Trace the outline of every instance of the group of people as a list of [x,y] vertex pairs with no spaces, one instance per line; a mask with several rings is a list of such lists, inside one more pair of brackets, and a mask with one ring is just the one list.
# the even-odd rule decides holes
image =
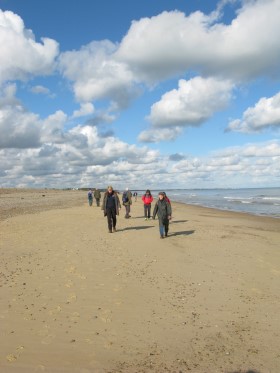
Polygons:
[[[119,211],[121,208],[121,203],[117,192],[113,188],[112,186],[108,186],[107,190],[104,194],[103,200],[101,208],[104,212],[104,216],[108,217],[107,218],[109,234],[110,233],[116,232],[117,215],[119,215]],[[159,225],[160,238],[168,237],[169,223],[172,217],[172,210],[170,201],[167,196],[165,192],[159,192],[158,199],[155,204],[152,216],[152,219],[155,219],[156,215],[158,217]],[[151,219],[151,208],[153,200],[153,197],[150,190],[146,190],[145,194],[141,197],[144,204],[144,214],[145,220]],[[122,195],[122,203],[125,208],[125,218],[128,219],[131,217],[130,212],[130,207],[132,203],[132,194],[130,190],[126,188]],[[137,194],[133,196],[137,198]]]
[[99,189],[94,189],[94,193],[91,188],[88,192],[88,200],[89,206],[92,206],[93,202],[93,198],[95,198],[96,202],[96,206],[99,207],[100,205],[101,193]]

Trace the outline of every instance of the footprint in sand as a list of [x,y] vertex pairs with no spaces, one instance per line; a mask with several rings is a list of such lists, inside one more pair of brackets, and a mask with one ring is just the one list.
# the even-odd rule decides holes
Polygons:
[[50,334],[46,336],[41,340],[41,343],[47,345],[52,343],[55,337],[55,335],[54,334]]
[[7,361],[9,362],[13,362],[17,360],[20,356],[22,353],[24,349],[24,346],[18,346],[15,353],[14,354],[10,354],[6,356]]
[[57,307],[49,311],[49,315],[55,315],[61,312],[62,310],[62,308],[58,305]]
[[77,299],[77,297],[75,293],[73,293],[69,295],[67,301],[67,303],[71,303],[76,301]]
[[111,310],[103,310],[101,313],[100,317],[99,317],[101,321],[105,323],[109,323],[112,322],[111,316],[112,312]]
[[73,282],[70,280],[69,280],[65,283],[65,287],[69,288],[73,287]]
[[74,314],[73,312],[70,318],[71,321],[75,322],[79,321],[80,317],[80,314],[78,312],[74,312]]

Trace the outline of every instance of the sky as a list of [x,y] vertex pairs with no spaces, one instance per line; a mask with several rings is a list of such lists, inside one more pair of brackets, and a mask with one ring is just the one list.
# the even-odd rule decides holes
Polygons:
[[194,0],[165,0],[136,2],[129,0],[47,0],[0,0],[0,187],[63,188],[106,187],[111,184],[116,189],[151,189],[280,187],[280,0],[226,0],[216,1]]

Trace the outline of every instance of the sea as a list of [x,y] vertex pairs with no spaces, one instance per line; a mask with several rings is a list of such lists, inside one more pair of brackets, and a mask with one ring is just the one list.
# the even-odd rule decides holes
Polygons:
[[[174,201],[192,205],[196,205],[218,209],[246,213],[261,216],[267,216],[276,218],[280,218],[280,188],[243,188],[239,189],[168,189],[164,190],[171,201]],[[154,197],[157,197],[159,190],[151,190]],[[144,191],[138,192],[138,196],[141,196]]]

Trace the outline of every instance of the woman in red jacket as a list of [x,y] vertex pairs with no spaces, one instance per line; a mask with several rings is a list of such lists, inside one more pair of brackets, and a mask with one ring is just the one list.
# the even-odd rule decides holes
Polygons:
[[151,204],[153,200],[153,197],[150,191],[151,190],[146,190],[146,193],[142,196],[142,200],[144,204],[144,210],[145,220],[150,219],[151,219]]

